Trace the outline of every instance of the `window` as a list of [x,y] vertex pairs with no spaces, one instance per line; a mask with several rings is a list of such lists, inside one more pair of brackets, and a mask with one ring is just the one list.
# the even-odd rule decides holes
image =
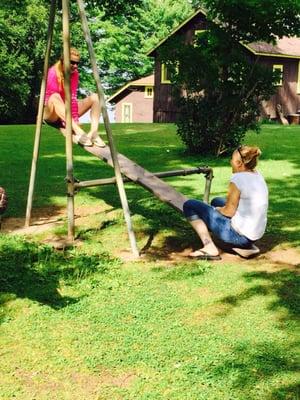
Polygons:
[[132,121],[132,103],[122,103],[122,123],[131,123]]
[[195,30],[195,37],[197,37],[202,33],[206,31],[204,30]]
[[145,89],[145,93],[144,97],[147,98],[153,98],[153,87],[151,86],[146,86]]
[[161,83],[171,83],[169,73],[166,65],[164,64],[162,64],[161,67]]
[[275,64],[277,65],[273,65],[273,72],[275,72],[275,71],[280,73],[280,75],[278,79],[275,83],[276,86],[282,86],[283,82],[283,65],[281,64]]
[[194,33],[194,46],[197,47],[197,43],[196,42],[199,38],[206,30],[195,30]]
[[300,60],[298,63],[298,74],[297,89],[297,93],[300,94]]

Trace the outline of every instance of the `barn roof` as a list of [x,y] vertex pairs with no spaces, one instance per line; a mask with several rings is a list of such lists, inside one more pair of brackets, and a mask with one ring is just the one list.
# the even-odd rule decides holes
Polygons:
[[246,47],[255,54],[259,55],[274,56],[294,58],[300,58],[300,38],[296,37],[282,37],[284,38],[278,39],[276,45],[268,43],[262,42],[257,42],[246,45],[244,44],[245,48]]
[[172,36],[179,30],[189,22],[195,17],[199,14],[203,14],[205,16],[207,15],[203,9],[198,9],[198,10],[185,20],[179,25],[172,30],[167,37],[163,38],[156,46],[149,51],[147,53],[148,56],[153,56],[156,49],[162,45],[165,41]]
[[[262,42],[257,42],[248,44],[240,43],[248,49],[248,50],[257,55],[268,56],[280,57],[293,58],[300,58],[300,37],[283,37],[277,41],[276,46],[270,43]],[[168,36],[163,39],[153,48],[146,54],[149,56],[154,56],[156,49],[159,47],[184,26],[189,23],[192,19],[200,14],[206,16],[206,12],[202,9],[199,9],[189,17],[173,30]]]
[[154,86],[154,74],[152,74],[141,78],[137,80],[131,81],[126,84],[113,94],[108,100],[110,102],[123,92],[123,91],[131,86]]

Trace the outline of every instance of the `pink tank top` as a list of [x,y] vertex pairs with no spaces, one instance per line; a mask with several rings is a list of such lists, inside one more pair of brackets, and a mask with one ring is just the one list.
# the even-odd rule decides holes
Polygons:
[[[54,93],[58,93],[62,98],[65,102],[65,94],[64,89],[59,86],[56,74],[55,68],[54,64],[48,71],[45,99],[45,105],[47,105],[50,96]],[[71,75],[70,83],[71,87],[71,107],[72,117],[75,122],[78,122],[79,118],[78,111],[78,107],[77,94],[79,79],[79,74],[76,69]]]

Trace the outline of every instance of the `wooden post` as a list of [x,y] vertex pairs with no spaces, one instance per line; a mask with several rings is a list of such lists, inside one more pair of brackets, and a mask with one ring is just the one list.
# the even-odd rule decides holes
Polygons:
[[88,25],[84,4],[82,0],[77,0],[83,31],[88,48],[92,67],[93,73],[97,88],[97,91],[102,108],[102,113],[105,127],[108,139],[115,172],[116,180],[120,198],[126,223],[133,256],[138,257],[139,254],[134,233],[132,226],[129,208],[123,181],[122,178],[118,161],[116,148],[114,143],[106,106],[104,93],[101,84],[94,50]]
[[64,67],[64,80],[65,102],[66,124],[66,169],[67,191],[67,203],[68,225],[68,240],[73,242],[75,233],[74,220],[74,188],[73,165],[72,121],[71,106],[71,97],[70,74],[70,17],[69,0],[62,0],[63,22],[63,45]]
[[30,180],[28,193],[26,213],[25,222],[25,227],[29,227],[30,223],[32,207],[35,182],[40,143],[42,123],[43,121],[43,116],[45,96],[47,76],[48,70],[49,60],[53,35],[53,29],[54,25],[56,4],[56,0],[52,0],[50,9],[48,29],[47,40],[47,45],[45,54],[43,74],[41,85],[39,103],[35,134],[34,146],[32,162],[31,169]]

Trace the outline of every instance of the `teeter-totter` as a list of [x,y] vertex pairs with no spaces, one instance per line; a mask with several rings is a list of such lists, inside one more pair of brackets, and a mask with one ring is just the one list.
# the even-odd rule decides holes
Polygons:
[[[69,0],[62,0],[63,36],[63,51],[65,70],[64,74],[65,90],[66,123],[65,134],[66,139],[67,201],[68,229],[68,240],[73,242],[75,233],[74,216],[74,198],[76,190],[87,187],[111,184],[116,184],[118,189],[126,223],[132,251],[134,256],[138,256],[139,254],[132,225],[124,183],[129,181],[139,184],[151,192],[160,200],[167,203],[182,213],[184,203],[187,199],[184,195],[178,192],[172,187],[159,178],[166,177],[195,174],[204,174],[206,180],[203,200],[208,203],[213,172],[211,168],[205,167],[200,167],[155,173],[151,173],[123,155],[118,153],[115,146],[106,106],[104,93],[101,84],[95,55],[85,12],[83,0],[77,0],[84,35],[87,44],[98,95],[102,106],[102,114],[109,145],[102,148],[94,146],[90,147],[82,146],[85,150],[114,168],[115,176],[112,178],[78,182],[73,176],[73,152],[72,147],[73,143],[71,107],[70,78],[70,37],[69,33],[70,13]],[[30,225],[33,197],[43,118],[43,113],[47,75],[52,41],[56,7],[56,0],[51,0],[51,5],[49,17],[47,45],[45,55],[43,75],[41,86],[34,145],[26,212],[25,227]]]
[[[210,193],[211,181],[213,177],[211,168],[205,167],[200,167],[185,169],[154,173],[149,172],[133,161],[123,155],[118,153],[117,156],[121,173],[123,176],[123,182],[127,182],[130,181],[140,185],[155,195],[160,200],[170,205],[175,209],[181,212],[183,211],[183,205],[187,198],[182,194],[178,192],[171,186],[164,182],[160,178],[166,177],[195,174],[195,173],[204,174],[206,178],[206,182],[203,199],[208,202]],[[84,147],[85,150],[113,167],[113,162],[109,146],[102,148],[94,146],[92,147]],[[91,181],[75,182],[75,188],[79,188],[116,183],[116,178],[110,178]]]

